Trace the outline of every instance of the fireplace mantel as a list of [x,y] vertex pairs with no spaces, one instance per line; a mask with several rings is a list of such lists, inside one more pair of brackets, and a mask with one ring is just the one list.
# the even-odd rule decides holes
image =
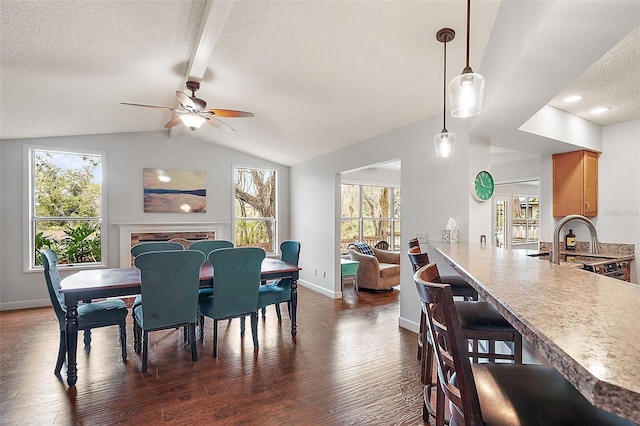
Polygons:
[[174,233],[185,232],[215,232],[215,239],[228,239],[226,229],[229,223],[219,222],[144,222],[137,223],[114,223],[119,229],[119,251],[120,267],[131,267],[131,256],[130,254],[132,234]]

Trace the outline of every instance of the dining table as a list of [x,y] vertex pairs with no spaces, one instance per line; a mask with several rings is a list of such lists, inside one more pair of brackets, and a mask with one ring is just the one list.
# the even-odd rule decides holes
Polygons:
[[[140,269],[133,268],[108,268],[80,270],[62,279],[60,291],[64,298],[67,309],[66,314],[67,381],[69,386],[75,386],[77,379],[78,304],[82,302],[86,303],[96,299],[136,295],[140,293]],[[274,258],[264,258],[261,267],[261,281],[267,281],[277,279],[291,279],[291,334],[294,338],[297,333],[297,282],[301,268],[295,265]],[[214,275],[212,265],[205,261],[200,270],[200,288],[213,287]]]
[[554,367],[589,401],[594,405],[640,424],[640,308],[640,285],[587,271],[572,263],[557,264],[534,257],[536,250],[507,250],[483,243],[458,243],[428,242],[477,292],[481,299],[486,300],[518,330],[530,345]]

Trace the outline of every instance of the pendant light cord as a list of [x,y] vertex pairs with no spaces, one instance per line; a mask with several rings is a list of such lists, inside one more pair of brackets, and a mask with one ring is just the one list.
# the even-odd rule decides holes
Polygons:
[[444,45],[444,65],[443,86],[443,131],[446,130],[446,76],[447,56],[447,49],[446,51],[447,42],[445,38]]
[[466,42],[467,46],[466,53],[466,68],[470,68],[469,66],[470,36],[470,4],[471,0],[467,0],[467,27]]

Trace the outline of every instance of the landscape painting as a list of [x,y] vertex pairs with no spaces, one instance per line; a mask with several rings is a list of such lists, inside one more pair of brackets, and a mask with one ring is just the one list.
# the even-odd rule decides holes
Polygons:
[[206,213],[206,173],[202,171],[178,170],[150,168],[144,168],[143,178],[144,196],[144,212],[153,213]]

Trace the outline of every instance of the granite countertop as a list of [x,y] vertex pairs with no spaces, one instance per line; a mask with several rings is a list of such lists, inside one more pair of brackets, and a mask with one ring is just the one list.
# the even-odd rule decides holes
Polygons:
[[640,286],[576,268],[570,263],[556,264],[527,256],[534,251],[498,249],[492,246],[478,244],[430,242],[464,278],[516,328],[520,333],[594,405],[640,423]]

